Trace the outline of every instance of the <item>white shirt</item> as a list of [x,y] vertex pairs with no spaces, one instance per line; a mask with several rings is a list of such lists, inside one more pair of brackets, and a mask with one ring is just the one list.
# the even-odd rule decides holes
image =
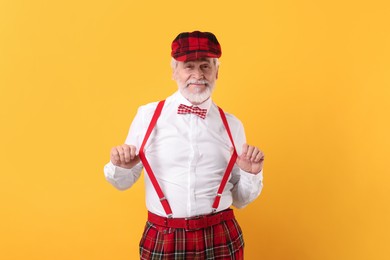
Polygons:
[[[180,104],[190,105],[192,104],[178,92],[166,99],[161,115],[145,147],[145,154],[160,186],[171,207],[174,217],[191,217],[211,213],[213,203],[223,176],[231,156],[230,151],[232,145],[216,105],[209,99],[203,103],[199,107],[207,110],[207,117],[203,119],[193,114],[177,114],[177,109]],[[223,192],[217,211],[221,211],[233,205],[238,208],[242,208],[259,196],[263,186],[262,182],[263,176],[262,171],[256,175],[242,171],[235,165]],[[134,145],[137,149],[137,154],[158,102],[154,102],[140,107],[132,123],[125,144]],[[104,168],[105,178],[118,189],[123,190],[130,188],[139,178],[143,167],[141,162],[131,169],[126,169],[114,166],[110,161]],[[148,211],[161,216],[167,216],[148,176],[144,173],[146,189],[146,204]],[[246,142],[242,123],[232,115],[225,112],[238,155],[241,154],[242,145]]]

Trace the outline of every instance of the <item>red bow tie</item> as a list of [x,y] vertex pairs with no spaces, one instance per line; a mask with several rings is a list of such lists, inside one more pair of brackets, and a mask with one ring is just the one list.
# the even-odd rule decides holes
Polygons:
[[180,114],[184,114],[191,113],[196,115],[203,119],[205,119],[207,111],[207,109],[202,109],[198,107],[194,106],[189,106],[182,104],[179,105],[177,113]]

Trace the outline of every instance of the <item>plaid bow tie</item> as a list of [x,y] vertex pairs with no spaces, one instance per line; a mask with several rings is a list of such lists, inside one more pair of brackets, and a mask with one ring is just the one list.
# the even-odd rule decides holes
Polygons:
[[179,105],[177,113],[180,114],[184,114],[191,113],[196,115],[203,119],[205,119],[207,111],[207,109],[202,109],[198,107],[194,106],[189,106],[182,104]]

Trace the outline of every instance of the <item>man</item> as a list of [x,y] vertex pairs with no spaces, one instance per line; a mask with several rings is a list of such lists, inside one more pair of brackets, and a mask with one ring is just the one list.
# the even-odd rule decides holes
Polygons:
[[151,103],[140,107],[131,125],[125,144],[115,147],[111,151],[111,160],[105,167],[105,175],[107,180],[120,190],[130,188],[137,180],[145,166],[146,205],[148,210],[148,219],[140,244],[140,259],[243,259],[243,251],[244,243],[241,230],[230,207],[242,208],[258,197],[262,189],[262,171],[264,156],[259,149],[246,143],[244,130],[240,121],[232,115],[224,112],[212,102],[211,95],[218,77],[218,59],[221,55],[221,47],[213,33],[194,31],[179,34],[172,43],[172,59],[173,79],[178,83],[178,91],[164,101]]

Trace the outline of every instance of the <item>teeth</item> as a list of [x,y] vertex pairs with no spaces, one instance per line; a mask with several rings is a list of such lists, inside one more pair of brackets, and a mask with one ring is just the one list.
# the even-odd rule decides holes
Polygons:
[[187,84],[206,84],[208,83],[203,81],[200,81],[196,82],[190,82]]
[[197,80],[199,81],[193,80],[189,80],[191,81],[188,81],[186,85],[187,87],[192,84],[199,85],[204,85],[208,86],[208,81],[204,80]]

